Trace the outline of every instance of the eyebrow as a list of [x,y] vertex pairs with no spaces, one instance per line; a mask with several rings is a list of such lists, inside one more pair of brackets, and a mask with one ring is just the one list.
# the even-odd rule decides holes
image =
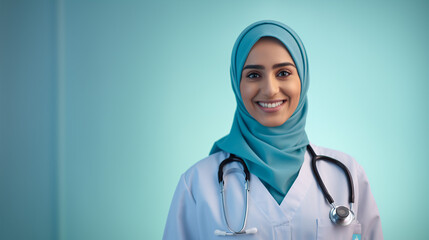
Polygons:
[[281,63],[273,65],[272,69],[273,67],[273,69],[276,68],[288,66],[291,66],[296,68],[295,65],[289,62],[283,62],[285,63]]
[[[296,68],[297,67],[293,64],[289,62],[284,62],[282,63],[274,64],[272,67],[272,69],[278,68],[280,67],[291,66]],[[266,68],[262,65],[246,65],[243,69],[243,70],[248,69],[264,69]]]

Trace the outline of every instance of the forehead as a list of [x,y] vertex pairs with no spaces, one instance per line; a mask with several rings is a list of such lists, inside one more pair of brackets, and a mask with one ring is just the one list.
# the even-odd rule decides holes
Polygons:
[[264,37],[259,40],[254,44],[249,53],[246,60],[245,64],[254,63],[262,64],[266,63],[268,64],[272,62],[294,62],[286,47],[278,39],[270,37]]

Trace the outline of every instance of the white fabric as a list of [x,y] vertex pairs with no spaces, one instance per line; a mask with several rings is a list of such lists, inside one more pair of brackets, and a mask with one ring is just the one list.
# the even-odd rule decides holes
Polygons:
[[[312,239],[327,240],[352,240],[353,234],[361,234],[361,239],[370,240],[382,240],[383,238],[379,213],[364,171],[360,165],[351,157],[341,152],[312,145],[316,154],[330,156],[342,162],[347,166],[353,177],[355,192],[355,202],[353,209],[357,219],[349,226],[344,227],[334,225],[329,218],[330,207],[315,179],[311,169],[311,158],[307,150],[303,164],[296,180],[280,205],[273,198],[259,179],[252,173],[250,183],[248,219],[246,229],[257,228],[257,234],[234,236],[218,236],[214,234],[215,230],[228,231],[223,216],[221,197],[217,174],[219,164],[230,155],[224,152],[219,152],[211,155],[195,164],[181,176],[171,204],[164,232],[163,240],[222,239],[287,239],[308,240]],[[228,213],[230,224],[237,232],[241,226],[244,209],[244,172],[230,169],[241,168],[239,163],[232,163],[225,166],[224,173]],[[343,205],[349,207],[347,179],[342,170],[334,164],[319,161],[317,165],[321,176],[336,205]]]

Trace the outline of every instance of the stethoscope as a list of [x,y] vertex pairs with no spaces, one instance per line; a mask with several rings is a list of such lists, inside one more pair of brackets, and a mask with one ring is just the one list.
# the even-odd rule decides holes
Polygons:
[[[224,218],[228,231],[215,230],[216,235],[229,235],[252,234],[257,233],[257,228],[245,229],[246,227],[248,211],[248,198],[250,177],[250,173],[244,161],[234,154],[231,154],[227,159],[223,160],[219,166],[218,173],[218,179],[220,187],[222,205]],[[350,172],[344,164],[333,158],[326,156],[316,154],[310,145],[307,145],[307,149],[310,153],[312,157],[312,163],[311,161],[312,170],[315,176],[317,184],[319,185],[325,198],[331,206],[331,209],[329,215],[330,219],[335,225],[346,226],[351,224],[355,218],[355,215],[352,209],[354,201],[354,189],[353,180]],[[245,176],[244,188],[246,193],[245,196],[245,202],[244,215],[241,228],[237,231],[232,229],[228,221],[228,213],[226,209],[225,202],[223,171],[224,166],[232,162],[237,162],[242,165]],[[318,171],[316,161],[323,160],[334,164],[341,168],[345,173],[347,177],[349,190],[349,201],[350,207],[335,205],[332,197],[329,193]]]
[[[312,156],[312,160],[311,164],[313,172],[316,178],[316,180],[321,189],[326,200],[328,201],[332,208],[331,208],[329,216],[333,223],[342,226],[346,226],[351,224],[355,218],[355,215],[352,209],[354,201],[354,188],[353,179],[349,170],[344,164],[337,160],[333,158],[327,156],[321,155],[317,155],[314,151],[310,145],[306,145],[308,150]],[[323,160],[334,164],[341,168],[347,176],[349,193],[349,202],[350,208],[343,206],[339,206],[335,205],[332,197],[329,193],[321,178],[317,168],[316,161]]]

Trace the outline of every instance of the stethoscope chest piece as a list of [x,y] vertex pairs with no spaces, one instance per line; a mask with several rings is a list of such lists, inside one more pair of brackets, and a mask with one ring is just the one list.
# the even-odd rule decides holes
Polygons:
[[355,215],[353,211],[348,208],[344,206],[333,206],[331,209],[329,216],[332,222],[339,225],[343,226],[347,226],[351,224],[355,218]]

